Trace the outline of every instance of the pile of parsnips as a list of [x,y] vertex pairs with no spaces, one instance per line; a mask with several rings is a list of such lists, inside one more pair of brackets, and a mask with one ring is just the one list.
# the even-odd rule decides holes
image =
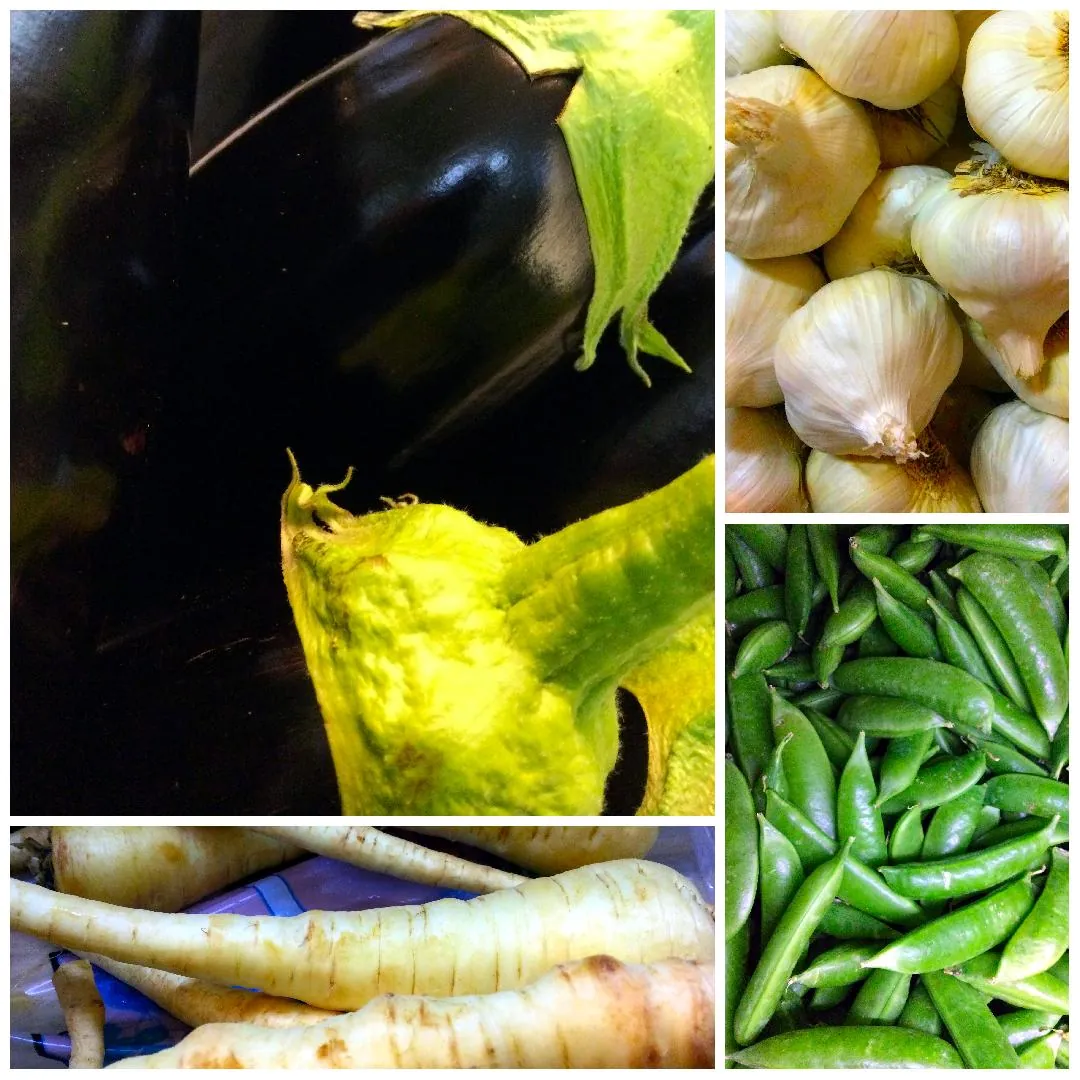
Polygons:
[[726,13],[726,507],[728,511],[915,511],[1062,512],[1068,509],[1068,12],[956,12],[943,11],[779,12],[746,11]]

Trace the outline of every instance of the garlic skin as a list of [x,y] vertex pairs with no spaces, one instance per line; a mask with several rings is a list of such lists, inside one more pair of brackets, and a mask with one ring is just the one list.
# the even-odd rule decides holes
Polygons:
[[869,106],[867,113],[879,145],[882,168],[925,163],[947,143],[955,128],[960,100],[960,86],[949,78],[929,97],[912,108],[892,111]]
[[838,231],[858,199],[877,174],[879,159],[877,143],[863,107],[831,90],[817,75],[806,69],[784,64],[729,78],[725,84],[725,241],[727,250],[749,260],[807,253],[829,241]]
[[778,339],[775,364],[777,378],[784,395],[788,421],[799,438],[812,448],[833,454],[890,457],[902,462],[921,455],[915,440],[930,421],[942,394],[958,373],[962,352],[962,334],[941,293],[927,282],[880,268],[828,283],[786,321]]
[[727,512],[804,512],[809,508],[802,486],[802,448],[780,415],[772,409],[728,408],[725,412],[726,444],[725,508]]
[[1042,343],[1048,330],[1068,308],[1068,189],[1015,174],[998,162],[977,160],[973,172],[957,174],[948,184],[929,190],[918,208],[911,231],[912,248],[935,281],[948,291],[967,315],[976,320],[1011,372],[1026,379],[1038,373],[1044,361]]
[[808,255],[796,255],[776,259],[744,260],[726,251],[725,256],[725,381],[726,405],[760,408],[781,403],[784,399],[774,372],[774,348],[781,328],[788,317],[805,303],[814,292],[825,284],[825,275]]
[[946,448],[931,437],[925,436],[922,441],[927,456],[903,464],[857,457],[837,457],[816,450],[811,452],[806,467],[806,484],[814,512],[875,512],[888,513],[929,512],[978,513],[982,508],[971,477],[952,457]]
[[911,225],[921,198],[932,185],[947,183],[951,177],[945,171],[927,166],[914,165],[881,171],[860,198],[837,235],[825,245],[823,254],[828,277],[834,280],[878,267],[907,267],[914,261],[910,238]]
[[1021,401],[1013,401],[1000,406],[993,411],[979,430],[972,452],[971,469],[975,485],[985,511],[992,513],[1059,513],[1068,511],[1069,425],[1067,421],[1036,410]]
[[986,19],[995,14],[995,10],[954,10],[954,15],[957,25],[959,36],[959,54],[957,62],[951,77],[958,84],[962,84],[966,68],[966,55],[972,37],[977,29]]
[[982,23],[973,34],[968,48],[963,85],[965,105],[971,126],[1017,169],[1039,176],[1060,180],[1068,180],[1068,11],[999,11]]
[[791,59],[782,49],[774,12],[766,10],[726,11],[724,20],[725,42],[725,78],[776,65],[785,64]]
[[1068,312],[1049,331],[1043,344],[1045,362],[1038,374],[1028,379],[1021,379],[1012,373],[974,320],[967,319],[966,332],[1003,382],[1019,399],[1035,409],[1067,420],[1069,416],[1069,371]]
[[776,16],[782,42],[811,66],[827,83],[840,93],[888,109],[911,108],[927,98],[951,75],[959,55],[959,35],[955,18],[949,11],[911,11],[879,10],[871,11],[777,11]]

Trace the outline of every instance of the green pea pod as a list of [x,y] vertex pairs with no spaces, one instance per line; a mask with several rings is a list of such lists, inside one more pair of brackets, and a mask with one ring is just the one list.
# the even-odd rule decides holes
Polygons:
[[986,663],[976,641],[967,628],[959,622],[934,598],[927,602],[935,617],[935,633],[945,661],[966,671],[987,686],[995,685],[994,677]]
[[940,542],[935,539],[916,539],[913,533],[913,537],[900,543],[891,551],[890,556],[901,568],[912,574],[918,574],[925,570],[935,559],[941,548]]
[[879,525],[870,525],[860,529],[855,533],[854,537],[862,551],[878,555],[886,555],[901,542],[905,534],[905,529],[901,526]]
[[819,737],[832,765],[838,770],[843,770],[854,749],[855,741],[852,735],[831,718],[806,705],[800,705],[801,710],[813,726]]
[[807,687],[815,681],[815,675],[809,656],[805,653],[792,656],[765,669],[764,674],[772,681],[785,683],[789,685],[806,684]]
[[725,547],[727,554],[733,558],[745,589],[752,590],[765,587],[776,582],[776,575],[772,567],[734,532],[730,530],[725,535]]
[[837,723],[849,731],[887,738],[903,737],[947,725],[947,720],[926,706],[899,698],[878,697],[870,695],[855,695],[845,700],[837,715]]
[[899,894],[923,900],[942,900],[971,895],[999,885],[1025,870],[1049,848],[1057,822],[1056,818],[1041,830],[980,851],[900,866],[882,867],[880,872],[892,888]]
[[[1001,817],[1000,810],[996,807],[986,805],[982,805],[969,848],[975,846],[981,839],[998,826]],[[985,792],[983,792],[983,798],[985,801]]]
[[1055,1069],[1059,1051],[1063,1038],[1063,1032],[1055,1031],[1036,1040],[1022,1050],[1018,1058],[1020,1069]]
[[985,752],[987,756],[987,771],[994,775],[1006,773],[1023,773],[1045,777],[1050,775],[1046,769],[1006,742],[988,739],[976,734],[964,735],[973,746]]
[[820,919],[835,897],[844,875],[847,845],[838,854],[809,874],[796,893],[764,948],[737,1008],[734,1021],[735,1041],[744,1046],[754,1041],[770,1021],[780,1002],[789,979],[799,958],[807,947]]
[[[1039,760],[1048,760],[1050,753],[1050,739],[1046,732],[1034,716],[1019,709],[1006,697],[990,687],[986,687],[995,708],[991,720],[991,729],[994,736],[1006,740],[1028,755]],[[984,729],[983,734],[989,734]]]
[[1069,953],[1067,952],[1048,970],[1048,974],[1068,985],[1069,981]]
[[784,584],[785,590],[785,605],[788,621],[795,634],[800,638],[804,637],[811,608],[811,598],[815,579],[806,525],[795,524],[790,527],[787,548]]
[[805,712],[806,708],[810,708],[822,715],[832,716],[842,702],[846,699],[846,695],[841,692],[830,687],[826,688],[817,687],[804,692],[794,699],[793,704]]
[[1027,561],[1037,561],[1052,556],[1063,556],[1067,550],[1065,539],[1053,526],[984,524],[980,525],[945,525],[931,524],[918,526],[912,534],[914,540],[935,538],[979,551]]
[[760,672],[777,664],[788,656],[794,644],[794,636],[787,622],[782,620],[776,620],[759,625],[749,632],[740,644],[732,673],[733,678],[737,678],[752,672]]
[[876,785],[865,747],[865,734],[860,731],[851,755],[842,772],[837,791],[837,815],[838,837],[841,842],[852,838],[851,852],[855,857],[871,865],[885,861],[887,854],[886,840],[881,815],[875,806]]
[[849,549],[852,560],[861,573],[870,580],[877,578],[891,596],[905,603],[929,620],[930,614],[926,606],[932,594],[917,578],[888,557],[867,552],[856,536],[849,542]]
[[1063,599],[1068,595],[1068,575],[1067,573],[1069,561],[1068,552],[1065,555],[1057,559],[1050,574],[1051,583],[1057,586],[1059,592]]
[[[1026,816],[1018,820],[1003,822],[980,835],[972,842],[971,850],[984,850],[1020,836],[1029,835],[1047,827],[1050,823],[1050,819],[1039,817]],[[1051,830],[1051,845],[1067,843],[1069,838],[1068,831],[1059,822],[1057,828]]]
[[972,987],[941,971],[924,973],[922,980],[953,1042],[969,1069],[1018,1068],[1019,1062],[1016,1053],[982,996]]
[[1016,562],[1017,569],[1033,589],[1054,626],[1059,640],[1063,639],[1068,625],[1068,619],[1063,600],[1057,589],[1051,584],[1049,576],[1042,566],[1032,561],[1025,560]]
[[1046,971],[1056,963],[1069,947],[1069,855],[1062,849],[1052,849],[1050,870],[1041,893],[1032,910],[1003,948],[997,976],[1000,981],[1011,982]]
[[986,952],[1010,936],[1031,908],[1034,898],[1034,889],[1029,875],[1004,886],[982,898],[909,932],[867,961],[866,966],[916,974],[936,971],[963,963]]
[[725,601],[730,600],[739,592],[739,576],[737,567],[734,559],[729,551],[725,551]]
[[994,714],[994,702],[989,689],[968,673],[934,660],[900,657],[886,657],[850,661],[842,664],[833,675],[832,682],[836,688],[851,694],[867,694],[886,697],[898,697],[925,705],[951,722],[965,724],[989,734],[991,718]]
[[858,641],[857,658],[863,658],[879,656],[894,656],[900,654],[900,648],[886,630],[879,617],[871,625]]
[[724,614],[727,631],[732,638],[738,639],[754,627],[762,623],[785,618],[783,585],[774,585],[743,593],[726,602]]
[[784,525],[771,525],[739,524],[727,526],[727,531],[737,536],[744,542],[775,570],[781,572],[785,569],[788,538],[788,528]]
[[977,552],[951,568],[948,572],[960,581],[984,608],[1003,637],[1014,659],[1037,716],[1051,738],[1066,711],[1068,697],[1068,673],[1061,645],[1053,624],[1032,587],[1011,562],[999,556]]
[[880,947],[872,942],[846,942],[821,953],[805,968],[792,979],[809,988],[828,988],[853,985],[868,977],[861,963],[876,953]]
[[900,936],[898,930],[838,899],[827,910],[819,925],[819,931],[827,936],[841,940],[871,941],[892,940]]
[[898,1019],[907,1001],[910,990],[912,976],[883,969],[873,970],[859,990],[844,1021],[845,1026],[892,1023]]
[[813,524],[807,526],[810,549],[814,565],[819,579],[825,583],[834,613],[838,611],[839,605],[838,593],[839,589],[839,556],[837,538],[837,526],[828,524]]
[[809,1008],[814,1011],[824,1011],[834,1009],[846,999],[852,988],[850,985],[818,988],[813,991]]
[[730,1054],[738,1048],[734,1040],[733,1029],[735,1008],[744,990],[748,973],[748,965],[750,946],[750,925],[748,920],[734,936],[725,941],[725,1051]]
[[899,813],[917,802],[927,809],[936,807],[956,797],[980,781],[985,773],[985,753],[974,751],[958,758],[950,758],[930,764],[920,769],[909,788],[885,801],[880,808],[883,814]]
[[763,775],[762,782],[765,791],[773,791],[785,798],[791,798],[786,775],[783,764],[783,753],[794,737],[792,733],[788,732],[777,742]]
[[1032,706],[1018,668],[1004,639],[986,611],[966,588],[962,586],[957,591],[957,604],[962,617],[993,675],[996,686],[1019,708],[1027,712],[1032,712]]
[[893,827],[888,844],[888,858],[895,864],[904,863],[919,857],[924,841],[924,835],[922,821],[923,808],[917,803],[904,813]]
[[985,789],[977,784],[949,802],[938,807],[930,821],[921,850],[921,856],[924,861],[965,853],[972,842],[984,804]]
[[823,647],[819,644],[812,650],[812,663],[814,676],[821,688],[828,688],[832,674],[843,660],[845,648],[840,645],[829,647]]
[[774,748],[771,718],[772,703],[767,682],[761,674],[750,674],[738,679],[728,679],[728,717],[731,741],[735,759],[753,792]]
[[774,693],[772,711],[774,738],[778,741],[790,732],[794,736],[784,768],[790,793],[790,801],[799,809],[821,830],[831,837],[836,837],[836,784],[829,760],[819,737],[810,721],[797,709]]
[[1052,740],[1050,758],[1051,774],[1054,779],[1059,779],[1062,771],[1069,760],[1069,715],[1067,711]]
[[937,570],[931,570],[928,574],[932,593],[938,604],[942,607],[955,619],[959,618],[959,611],[956,605],[953,591],[944,576]]
[[945,1040],[908,1028],[876,1025],[836,1028],[818,1027],[785,1033],[759,1042],[736,1053],[732,1059],[747,1068],[796,1069],[963,1068],[963,1062],[956,1050]]
[[804,870],[796,852],[789,840],[766,819],[764,815],[758,813],[761,914],[761,941],[767,942],[785,909],[805,878]]
[[1061,1014],[1042,1010],[1028,1009],[1017,1009],[1007,1013],[999,1014],[997,1020],[1011,1046],[1017,1049],[1049,1033],[1061,1019]]
[[885,630],[902,652],[909,656],[940,660],[942,655],[933,629],[922,616],[890,594],[877,577],[873,578],[879,618]]
[[1042,777],[1014,774],[1009,774],[995,777],[986,783],[986,801],[1004,812],[1018,812],[1044,817],[1060,815],[1063,826],[1067,827],[1069,818],[1069,786],[1059,781]]
[[891,739],[883,757],[879,774],[879,804],[908,789],[913,782],[934,741],[934,730],[925,730],[909,736],[895,737]]
[[725,760],[725,938],[730,938],[746,923],[755,899],[758,875],[757,827],[754,808],[749,788],[743,775],[730,759]]
[[993,951],[984,952],[954,967],[947,965],[949,972],[989,997],[1022,1008],[1042,1010],[1064,1014],[1069,1011],[1068,994],[1068,984],[1048,972],[1007,983],[997,979],[996,974],[1000,961],[1000,954]]
[[818,645],[824,648],[849,645],[856,641],[867,631],[877,618],[877,608],[873,585],[868,580],[860,580],[854,584],[851,590],[840,603],[839,610],[826,619]]
[[912,988],[906,1004],[897,1021],[898,1026],[910,1028],[934,1036],[940,1036],[943,1026],[932,1000],[921,979]]

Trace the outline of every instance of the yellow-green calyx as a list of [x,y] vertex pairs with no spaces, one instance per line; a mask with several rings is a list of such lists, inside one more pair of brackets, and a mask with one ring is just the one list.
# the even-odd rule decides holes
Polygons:
[[605,781],[618,756],[618,729],[615,692],[620,680],[685,625],[713,607],[715,458],[710,457],[660,491],[582,521],[533,544],[448,506],[416,501],[357,517],[335,505],[329,496],[345,484],[313,488],[301,481],[296,466],[282,502],[281,541],[286,587],[328,734],[345,814],[594,814],[601,811]]

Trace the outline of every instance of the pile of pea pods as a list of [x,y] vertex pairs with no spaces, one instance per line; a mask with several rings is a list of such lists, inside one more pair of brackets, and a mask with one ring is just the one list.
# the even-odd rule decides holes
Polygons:
[[992,524],[927,525],[729,524],[725,530],[727,669],[725,808],[726,1065],[755,1068],[1068,1068],[1068,526]]

